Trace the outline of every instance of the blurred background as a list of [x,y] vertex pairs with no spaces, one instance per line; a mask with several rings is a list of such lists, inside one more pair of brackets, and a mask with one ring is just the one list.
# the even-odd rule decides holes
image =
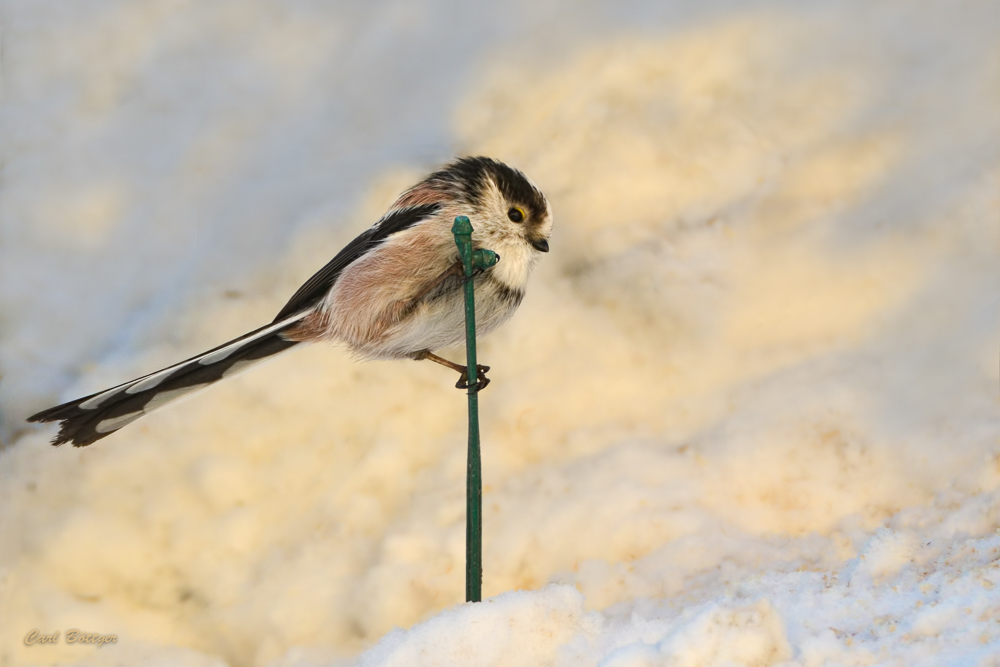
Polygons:
[[[454,155],[485,154],[522,168],[547,194],[555,214],[555,232],[518,315],[480,348],[494,382],[482,397],[485,484],[485,592],[577,590],[546,639],[507,638],[532,654],[512,664],[596,664],[627,639],[601,640],[613,625],[655,644],[691,607],[708,608],[750,580],[778,622],[772,655],[801,661],[862,660],[865,642],[827,636],[801,612],[826,588],[804,574],[793,587],[781,576],[800,571],[847,582],[866,549],[883,549],[867,581],[891,587],[959,542],[994,534],[1000,505],[998,250],[1000,246],[1000,7],[994,2],[565,2],[86,1],[63,3],[8,0],[2,6],[2,199],[0,203],[0,525],[0,662],[91,664],[351,664],[395,627],[408,628],[462,602],[464,549],[465,402],[449,374],[429,364],[356,362],[335,346],[303,348],[84,449],[48,447],[55,429],[25,424],[27,415],[196,354],[270,320],[299,284],[381,215],[399,192]],[[123,638],[116,647],[23,646],[26,631],[78,627]],[[957,618],[938,627],[960,651],[997,649],[1000,633]],[[845,602],[823,612],[865,624],[882,611],[849,612]],[[917,640],[889,645],[896,655],[938,655]],[[580,618],[597,613],[606,630],[582,629]],[[980,577],[951,556],[954,577]]]

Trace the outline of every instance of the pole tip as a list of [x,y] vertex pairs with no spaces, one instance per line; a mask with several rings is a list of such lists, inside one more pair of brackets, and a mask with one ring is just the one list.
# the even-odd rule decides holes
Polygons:
[[456,216],[452,229],[452,233],[456,235],[471,235],[473,228],[469,219],[467,216]]

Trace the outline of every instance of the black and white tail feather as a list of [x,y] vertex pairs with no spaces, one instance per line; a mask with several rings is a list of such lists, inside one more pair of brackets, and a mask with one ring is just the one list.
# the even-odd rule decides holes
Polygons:
[[174,401],[242,371],[299,343],[282,337],[282,333],[306,316],[304,312],[278,322],[269,324],[201,354],[166,368],[119,385],[46,410],[30,417],[28,421],[35,422],[62,421],[61,428],[51,444],[71,443],[78,447],[86,446],[113,433],[143,416]]

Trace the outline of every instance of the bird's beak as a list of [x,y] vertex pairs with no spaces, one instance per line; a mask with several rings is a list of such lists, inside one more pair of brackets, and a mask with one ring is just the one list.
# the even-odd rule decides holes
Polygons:
[[536,249],[541,252],[549,252],[549,247],[548,243],[546,239],[538,239],[530,242],[532,246]]

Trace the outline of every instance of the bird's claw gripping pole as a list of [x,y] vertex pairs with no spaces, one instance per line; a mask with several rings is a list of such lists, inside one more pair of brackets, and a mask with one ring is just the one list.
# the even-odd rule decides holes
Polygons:
[[477,381],[467,383],[469,421],[467,479],[466,566],[466,602],[481,602],[482,574],[482,527],[481,522],[482,490],[481,461],[478,416],[478,393],[488,382],[477,363],[474,288],[473,276],[477,272],[495,265],[500,257],[492,251],[483,249],[473,250],[471,237],[473,229],[467,216],[457,216],[452,229],[465,275],[464,285],[467,369],[477,369]]

